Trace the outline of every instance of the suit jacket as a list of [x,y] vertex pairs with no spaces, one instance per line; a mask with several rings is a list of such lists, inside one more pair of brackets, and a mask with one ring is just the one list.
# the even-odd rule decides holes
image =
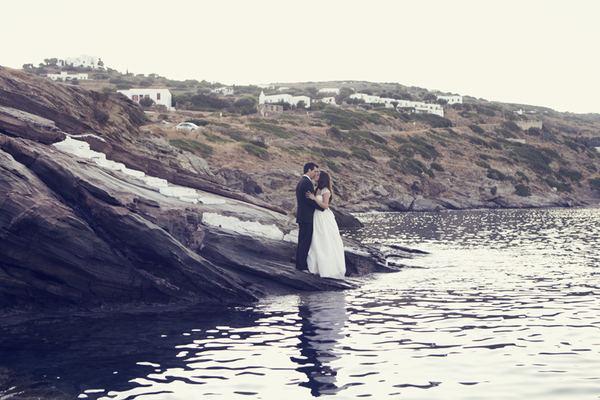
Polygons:
[[307,177],[303,176],[297,185],[296,190],[297,209],[296,210],[296,223],[313,223],[313,216],[315,209],[323,211],[323,209],[313,200],[306,197],[306,192],[314,192],[315,191],[311,180]]

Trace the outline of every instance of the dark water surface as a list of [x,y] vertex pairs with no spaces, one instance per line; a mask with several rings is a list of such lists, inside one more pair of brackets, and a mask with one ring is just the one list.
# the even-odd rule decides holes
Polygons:
[[402,261],[410,266],[397,274],[382,274],[364,278],[362,287],[353,291],[275,297],[248,308],[138,316],[50,319],[0,328],[0,376],[10,387],[0,387],[0,399],[40,395],[45,398],[131,399],[303,399],[334,394],[336,398],[478,399],[600,399],[600,209],[557,209],[361,215],[365,228],[347,234],[368,243],[399,244],[427,250],[432,254]]

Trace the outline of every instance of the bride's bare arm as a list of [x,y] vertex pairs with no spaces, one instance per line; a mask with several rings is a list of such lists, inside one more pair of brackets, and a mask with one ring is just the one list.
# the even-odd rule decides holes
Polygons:
[[313,193],[307,192],[307,197],[315,201],[320,207],[324,209],[328,209],[329,207],[329,202],[331,197],[331,193],[327,192],[323,193],[323,201],[320,201]]

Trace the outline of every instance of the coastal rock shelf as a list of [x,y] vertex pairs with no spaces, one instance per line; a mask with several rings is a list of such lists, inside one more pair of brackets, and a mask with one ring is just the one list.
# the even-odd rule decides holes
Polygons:
[[[115,308],[119,309],[162,304],[212,304],[252,302],[264,295],[305,290],[338,290],[353,287],[353,282],[320,278],[294,269],[293,258],[295,253],[296,227],[291,217],[260,201],[218,185],[204,176],[197,176],[149,161],[150,155],[140,155],[128,140],[135,136],[141,120],[135,107],[108,96],[103,103],[82,100],[85,94],[80,88],[71,88],[0,69],[0,169],[0,305],[3,311]],[[379,251],[348,240],[346,255],[349,274],[355,276],[377,271],[396,271]],[[118,115],[110,114],[110,120],[121,121],[130,132],[116,136],[116,125],[99,126],[93,121],[94,109],[107,113],[106,104],[118,109]],[[77,104],[80,121],[73,117],[69,103]],[[48,100],[55,86],[60,86],[54,103]],[[40,94],[26,98],[21,91]],[[125,157],[131,147],[131,158]]]

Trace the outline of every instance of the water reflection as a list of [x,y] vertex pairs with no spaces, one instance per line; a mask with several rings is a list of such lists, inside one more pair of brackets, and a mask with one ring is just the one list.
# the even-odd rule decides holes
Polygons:
[[308,381],[299,385],[310,388],[312,395],[316,397],[325,394],[335,394],[340,389],[336,384],[337,371],[332,367],[332,363],[341,357],[340,351],[335,349],[339,340],[343,338],[343,329],[346,317],[345,295],[341,292],[333,292],[329,293],[308,295],[302,297],[298,309],[298,315],[301,320],[301,331],[298,345],[302,358],[291,358],[300,366],[297,370],[307,375]]
[[401,262],[422,268],[408,268],[399,273],[364,277],[361,287],[349,291],[269,298],[250,308],[162,313],[158,315],[58,318],[0,327],[0,397],[57,399],[76,398],[121,400],[130,399],[304,399],[330,395],[336,398],[482,399],[591,399],[600,396],[600,251],[600,210],[523,210],[406,214],[379,214],[364,216],[366,227],[348,234],[364,242],[407,245],[429,250],[432,254]]

